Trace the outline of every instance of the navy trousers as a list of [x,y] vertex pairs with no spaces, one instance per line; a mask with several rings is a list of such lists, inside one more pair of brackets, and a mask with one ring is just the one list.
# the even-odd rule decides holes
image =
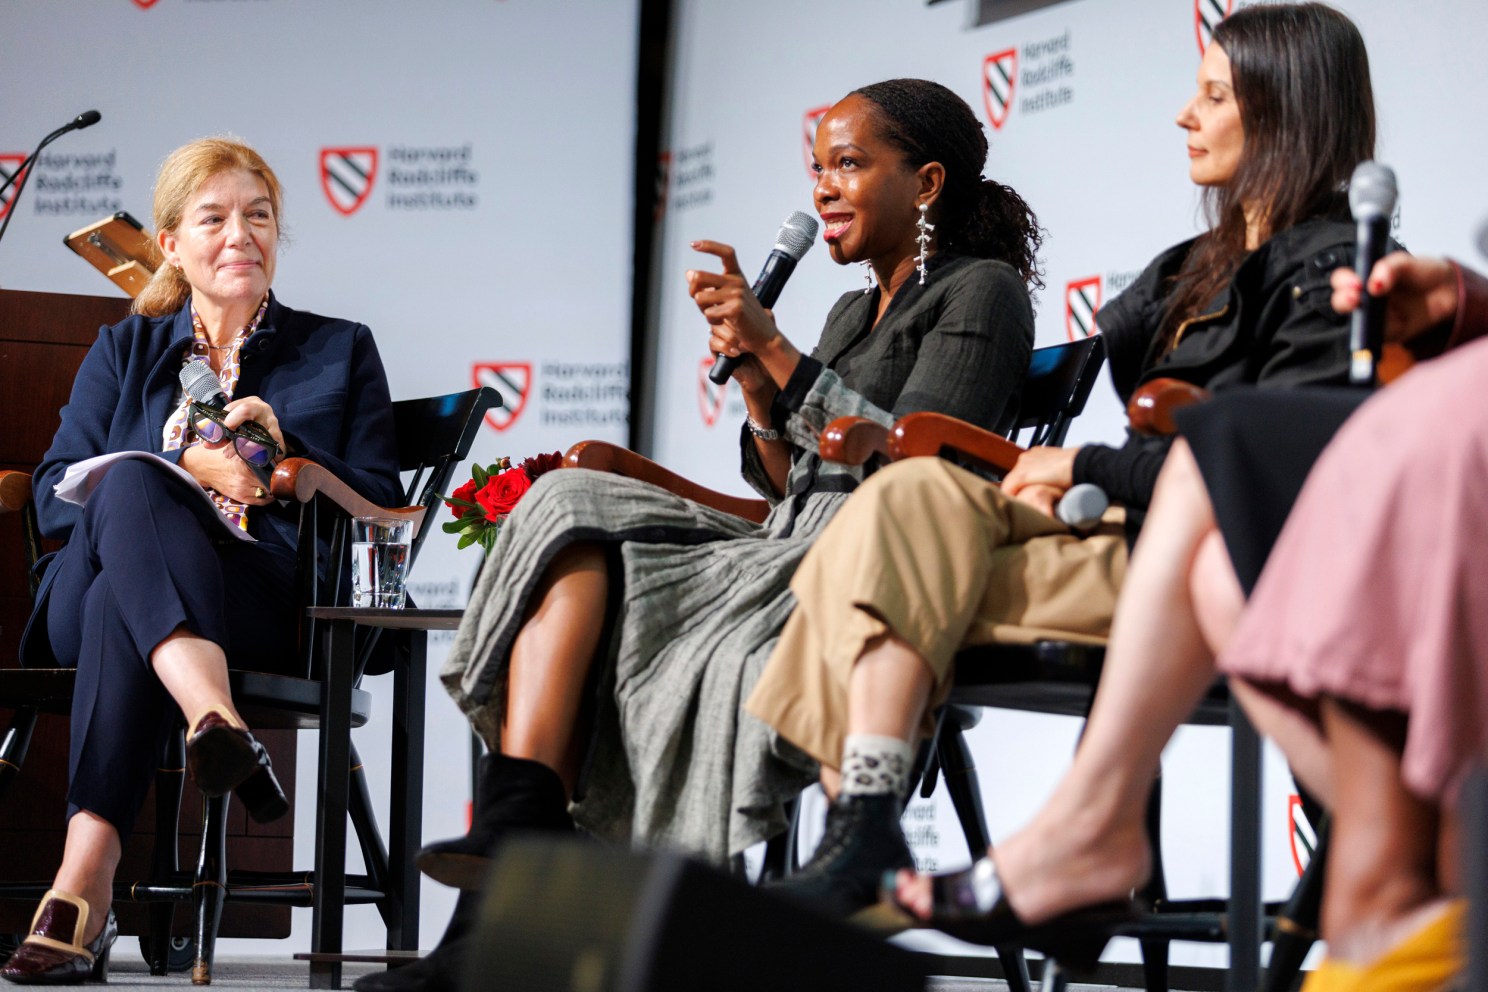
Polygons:
[[212,508],[178,478],[143,460],[116,462],[89,499],[73,535],[50,567],[58,570],[47,607],[47,632],[58,664],[78,669],[71,721],[69,818],[81,809],[97,814],[127,838],[169,739],[181,719],[180,711],[153,671],[149,654],[168,635],[180,626],[223,647],[231,667],[287,672],[295,665],[294,554],[283,547],[242,541],[225,533]]

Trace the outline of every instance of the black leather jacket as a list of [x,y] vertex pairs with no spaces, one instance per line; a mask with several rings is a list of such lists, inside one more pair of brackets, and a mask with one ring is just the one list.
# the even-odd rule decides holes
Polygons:
[[[1113,383],[1124,404],[1140,384],[1157,377],[1174,377],[1216,391],[1239,384],[1264,386],[1336,385],[1346,383],[1349,360],[1348,318],[1332,311],[1329,278],[1335,268],[1353,263],[1355,232],[1351,223],[1315,218],[1272,237],[1244,259],[1228,287],[1180,329],[1177,346],[1160,358],[1161,332],[1169,292],[1194,239],[1159,254],[1130,287],[1099,311],[1098,325],[1105,338]],[[1135,537],[1171,439],[1140,436],[1129,430],[1123,446],[1087,445],[1078,452],[1073,466],[1074,482],[1092,482],[1128,507],[1128,534]]]

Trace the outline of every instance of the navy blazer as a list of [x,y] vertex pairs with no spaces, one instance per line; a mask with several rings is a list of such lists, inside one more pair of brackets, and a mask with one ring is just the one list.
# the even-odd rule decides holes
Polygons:
[[[369,329],[365,325],[286,308],[272,295],[262,323],[244,345],[235,397],[259,396],[273,407],[290,454],[323,464],[374,504],[389,506],[402,502],[390,396],[383,366]],[[53,442],[34,475],[33,494],[42,531],[49,538],[67,540],[83,508],[58,498],[52,489],[72,463],[103,453],[126,450],[152,451],[177,462],[181,451],[161,452],[165,422],[181,400],[180,367],[193,335],[189,308],[155,319],[136,315],[102,330],[79,370]],[[249,509],[249,533],[261,542],[293,551],[297,536],[298,504],[273,504]],[[50,664],[43,619],[51,583],[44,577],[21,647],[22,664]]]

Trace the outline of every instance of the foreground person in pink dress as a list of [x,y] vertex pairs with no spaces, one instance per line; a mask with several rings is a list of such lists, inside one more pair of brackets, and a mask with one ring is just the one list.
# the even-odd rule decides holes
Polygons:
[[[995,866],[937,880],[900,873],[896,899],[919,917],[942,920],[996,904],[1030,928],[1078,921],[1083,908],[1125,898],[1150,872],[1142,814],[1164,744],[1216,674],[1215,655],[1260,730],[1278,741],[1302,782],[1332,808],[1335,819],[1322,923],[1331,958],[1313,979],[1316,987],[1358,987],[1390,975],[1405,987],[1431,989],[1449,981],[1463,959],[1451,842],[1456,782],[1485,749],[1479,729],[1488,713],[1483,664],[1488,655],[1488,566],[1477,553],[1488,536],[1488,410],[1475,391],[1488,375],[1488,340],[1463,344],[1488,333],[1488,281],[1449,262],[1395,255],[1383,260],[1371,276],[1371,292],[1389,296],[1388,335],[1407,344],[1465,345],[1453,354],[1423,366],[1361,406],[1319,460],[1247,604],[1232,561],[1236,538],[1216,517],[1198,460],[1181,441],[1169,455],[1116,612],[1104,675],[1084,738],[1069,772],[1028,826],[997,846]],[[1334,275],[1334,307],[1345,312],[1358,304],[1358,279],[1342,270]]]

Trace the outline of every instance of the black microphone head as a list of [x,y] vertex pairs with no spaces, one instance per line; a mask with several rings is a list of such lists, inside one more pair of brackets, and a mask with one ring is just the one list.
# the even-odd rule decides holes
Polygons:
[[84,112],[76,117],[72,123],[75,129],[87,128],[97,123],[101,120],[101,115],[98,110],[92,109]]
[[819,227],[817,219],[804,212],[796,211],[787,217],[778,232],[774,248],[784,253],[794,261],[799,261],[813,244]]
[[187,396],[200,403],[208,405],[222,405],[225,397],[220,379],[207,362],[195,360],[185,363],[179,374],[179,380]]
[[1396,177],[1390,168],[1378,162],[1370,160],[1361,162],[1353,172],[1349,187],[1349,202],[1352,215],[1355,221],[1364,222],[1390,217],[1394,213],[1397,197]]

